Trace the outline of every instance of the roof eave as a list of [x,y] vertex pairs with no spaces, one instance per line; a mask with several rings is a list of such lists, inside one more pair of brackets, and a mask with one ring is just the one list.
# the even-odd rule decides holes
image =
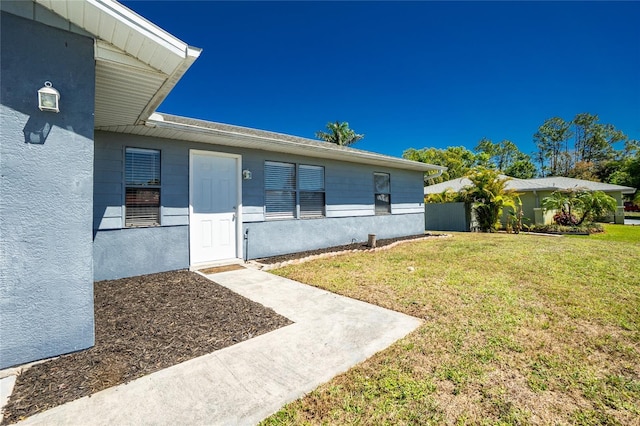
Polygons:
[[[33,0],[89,34],[96,40],[95,58],[97,63],[107,62],[122,67],[118,70],[127,84],[112,87],[101,92],[96,88],[96,103],[105,107],[99,110],[96,107],[96,128],[114,125],[131,125],[143,123],[163,101],[201,53],[201,49],[192,47],[116,1],[112,0]],[[147,72],[157,76],[156,81],[148,80],[144,87],[135,85]],[[119,101],[125,96],[132,93],[137,94],[139,102],[124,104]],[[98,74],[104,70],[96,65],[96,82],[101,81]]]
[[136,124],[143,124],[157,109],[198,57],[202,51],[202,49],[189,46],[187,49],[187,54],[185,58],[175,70],[167,78],[160,88],[154,95],[138,117]]
[[260,141],[260,150],[311,156],[321,158],[359,163],[370,164],[423,172],[447,170],[446,167],[438,166],[366,151],[351,149],[338,149],[330,144],[326,144],[315,141],[308,143],[279,139],[275,137],[251,134],[244,134],[236,131],[208,128],[190,124],[178,123],[166,120],[159,114],[154,114],[145,122],[146,126],[159,129],[165,129],[179,132],[185,135],[198,135],[205,136],[205,142],[215,144],[252,148],[256,148],[255,143]]

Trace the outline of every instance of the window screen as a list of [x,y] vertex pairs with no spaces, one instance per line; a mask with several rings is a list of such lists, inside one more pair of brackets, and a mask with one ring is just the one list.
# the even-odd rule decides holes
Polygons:
[[294,218],[296,207],[296,184],[295,165],[288,163],[267,162],[265,164],[265,217],[270,218]]
[[325,205],[324,178],[324,168],[320,166],[303,165],[299,165],[298,169],[299,173],[299,192],[300,218],[306,218],[323,217]]
[[155,226],[160,224],[160,151],[156,150],[133,148],[126,148],[125,153],[125,227]]
[[387,173],[374,173],[374,186],[375,208],[375,214],[391,214],[390,184],[390,175]]

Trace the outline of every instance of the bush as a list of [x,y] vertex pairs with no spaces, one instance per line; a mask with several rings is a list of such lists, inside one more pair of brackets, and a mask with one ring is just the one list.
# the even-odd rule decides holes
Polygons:
[[560,212],[553,215],[553,220],[557,225],[566,226],[574,226],[578,225],[579,221],[577,217],[571,213],[565,212]]
[[604,228],[601,224],[588,222],[590,223],[584,223],[579,226],[568,226],[556,224],[540,225],[533,225],[529,228],[529,232],[540,233],[563,234],[581,234],[588,233],[586,234],[600,233],[604,232]]

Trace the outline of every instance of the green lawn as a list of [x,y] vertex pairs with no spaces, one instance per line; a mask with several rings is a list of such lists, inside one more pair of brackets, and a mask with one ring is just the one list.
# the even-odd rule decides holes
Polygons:
[[631,248],[635,242],[636,249],[639,243],[640,245],[640,226],[618,225],[606,224],[604,225],[606,232],[604,233],[592,235],[588,238],[592,239],[632,244]]
[[418,330],[265,420],[263,424],[586,424],[638,424],[640,413],[640,228],[610,226],[606,235],[582,237],[548,237],[532,235],[482,234],[458,233],[449,238],[407,243],[389,250],[372,253],[354,253],[283,268],[274,273],[425,319],[425,323]]

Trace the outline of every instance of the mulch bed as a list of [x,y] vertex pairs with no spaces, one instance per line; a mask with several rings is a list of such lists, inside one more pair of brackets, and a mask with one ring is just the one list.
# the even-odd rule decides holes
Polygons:
[[[299,259],[320,254],[354,250],[371,250],[371,247],[368,246],[366,242],[356,242],[351,244],[330,247],[322,249],[312,250],[301,252],[287,254],[265,258],[255,259],[256,262],[268,265]],[[422,234],[386,239],[378,239],[376,242],[376,247],[383,247],[399,241],[410,240],[422,238],[429,236],[441,236],[440,234],[436,234],[426,233],[427,234]]]
[[187,271],[176,271],[95,283],[95,346],[87,350],[59,357],[31,367],[18,376],[13,393],[4,411],[3,424],[9,424],[53,407],[132,380],[179,363],[221,349],[292,323],[272,310],[243,297],[195,273]]

